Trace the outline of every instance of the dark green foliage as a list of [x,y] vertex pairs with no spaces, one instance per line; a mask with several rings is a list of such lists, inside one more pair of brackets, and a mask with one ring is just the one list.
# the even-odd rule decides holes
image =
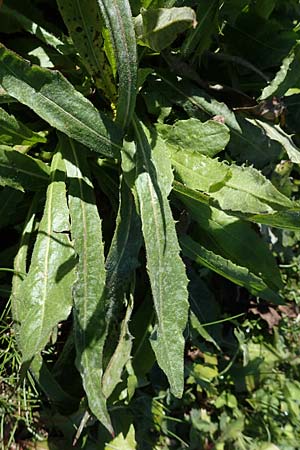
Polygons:
[[2,236],[0,251],[0,284],[2,329],[0,370],[1,408],[0,441],[4,448],[29,447],[39,440],[38,449],[159,450],[188,448],[192,450],[292,450],[300,447],[300,356],[297,338],[299,331],[299,288],[300,186],[299,67],[300,8],[297,0],[199,0],[81,0],[32,0],[6,0],[0,9],[0,224]]

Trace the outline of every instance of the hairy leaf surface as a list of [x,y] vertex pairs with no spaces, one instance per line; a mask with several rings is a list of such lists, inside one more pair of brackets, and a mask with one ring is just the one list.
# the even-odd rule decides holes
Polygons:
[[47,186],[49,179],[49,167],[44,163],[27,155],[25,155],[7,146],[0,146],[0,186],[8,186],[22,191],[27,190],[37,191]]
[[184,149],[186,151],[196,152],[212,157],[217,154],[225,148],[229,141],[229,129],[224,124],[211,120],[207,121],[203,123],[193,117],[187,120],[178,120],[174,125],[158,124],[157,129],[160,134],[168,144],[180,149]]
[[119,79],[119,83],[117,109],[116,122],[124,129],[129,125],[134,111],[137,86],[137,57],[136,42],[132,16],[129,0],[97,0],[112,42],[116,60]]
[[34,132],[27,127],[22,123],[17,120],[14,116],[9,114],[2,108],[0,108],[0,138],[2,144],[13,145],[27,145],[29,146],[38,143],[44,143],[48,140],[39,134]]
[[65,174],[64,164],[61,158],[61,154],[58,152],[54,155],[51,167],[51,179],[48,189],[44,213],[38,229],[38,234],[33,251],[29,272],[22,286],[22,307],[24,311],[24,318],[20,328],[20,340],[23,362],[28,362],[43,349],[49,339],[52,330],[59,322],[66,319],[70,312],[72,304],[71,293],[72,284],[74,279],[74,251],[67,234],[69,230],[69,213],[67,204],[64,178]]
[[67,173],[69,181],[69,204],[71,220],[71,235],[78,261],[76,272],[77,277],[73,288],[75,327],[76,364],[81,375],[91,411],[108,430],[113,433],[111,422],[107,410],[105,397],[101,387],[103,372],[103,351],[106,335],[106,308],[104,252],[102,237],[101,221],[98,212],[86,157],[83,147],[64,136],[60,136],[60,142],[67,169]]
[[102,36],[103,22],[100,15],[98,4],[96,0],[87,0],[83,2],[79,0],[74,1],[68,0],[58,0],[58,5],[62,16],[78,52],[81,57],[91,76],[94,78],[96,86],[101,89],[110,101],[114,101],[116,95],[116,91],[112,71],[104,51],[104,41]]
[[166,374],[170,383],[173,394],[180,397],[183,390],[183,361],[184,339],[182,334],[187,321],[188,305],[187,280],[183,263],[179,255],[179,249],[174,222],[167,198],[171,188],[170,182],[160,176],[160,164],[166,164],[166,155],[160,154],[160,163],[157,157],[155,163],[151,157],[151,148],[141,124],[136,119],[134,124],[136,144],[136,165],[137,169],[135,184],[142,224],[142,228],[146,249],[147,265],[157,318],[157,326],[151,338],[151,343],[157,358],[158,363]]
[[252,273],[246,268],[235,264],[231,261],[207,249],[186,235],[180,238],[180,242],[182,246],[183,253],[190,258],[216,272],[235,283],[246,288],[254,295],[273,302],[276,303],[282,303],[282,300],[280,296],[266,285],[264,281],[258,276]]
[[80,93],[57,71],[52,71],[32,65],[0,44],[0,82],[8,94],[35,111],[41,117],[54,127],[95,151],[110,157],[117,157],[119,152],[121,136],[118,128],[110,119],[97,111],[93,105]]

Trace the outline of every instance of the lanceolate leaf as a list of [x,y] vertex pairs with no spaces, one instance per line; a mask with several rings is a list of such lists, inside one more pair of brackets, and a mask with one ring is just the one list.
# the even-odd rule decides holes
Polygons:
[[190,258],[216,272],[235,283],[246,288],[254,295],[273,302],[276,303],[282,303],[282,299],[278,294],[268,287],[260,277],[252,273],[246,268],[235,264],[231,261],[220,256],[207,249],[193,240],[188,236],[186,235],[181,237],[180,241],[184,254]]
[[22,307],[24,311],[24,318],[20,328],[20,340],[23,362],[27,363],[44,348],[48,341],[52,330],[59,322],[65,320],[68,316],[72,307],[71,289],[74,278],[74,251],[67,234],[69,230],[69,213],[67,204],[64,178],[65,170],[61,155],[58,151],[54,156],[51,167],[51,181],[48,188],[44,214],[38,229],[38,234],[33,251],[30,268],[27,276],[22,285]]
[[200,57],[202,53],[210,44],[211,36],[214,31],[216,27],[216,17],[219,7],[219,0],[199,0],[197,8],[197,19],[198,23],[195,29],[190,31],[181,48],[181,50],[183,57],[187,58],[193,55],[194,59],[200,55]]
[[115,157],[119,155],[121,135],[119,130],[114,123],[105,116],[100,114],[90,102],[84,97],[57,71],[51,71],[37,66],[31,65],[26,61],[0,44],[0,82],[7,93],[32,109],[52,126],[97,152],[102,153],[106,156]]
[[293,208],[294,204],[289,198],[279,192],[268,179],[263,176],[262,173],[252,167],[238,166],[234,164],[228,165],[200,154],[185,152],[187,151],[176,151],[170,146],[172,161],[175,168],[176,178],[188,187],[194,189],[204,192],[217,202],[220,208],[227,211],[238,212],[250,214],[269,213]]
[[55,48],[58,52],[63,54],[67,54],[73,51],[72,46],[68,45],[51,33],[19,12],[15,9],[10,8],[7,4],[3,4],[1,8],[1,14],[10,18],[10,17],[17,21],[23,29],[33,35],[39,39],[43,42]]
[[[35,210],[37,205],[38,195],[36,193],[29,209],[25,223],[24,229],[22,233],[18,251],[14,261],[14,270],[15,272],[12,281],[11,303],[14,323],[16,331],[18,330],[26,315],[26,306],[23,301],[23,294],[20,289],[22,283],[26,276],[26,266],[28,250],[34,227],[36,214]],[[16,336],[19,338],[19,333],[17,331]]]
[[115,350],[104,373],[102,382],[102,386],[105,397],[108,398],[112,393],[114,389],[121,380],[121,376],[124,368],[130,358],[133,340],[128,327],[132,312],[133,306],[133,299],[131,295],[130,297],[129,304],[128,304],[125,316],[121,325],[121,330],[120,334],[119,341]]
[[[109,301],[109,307],[107,312],[106,321],[108,340],[112,337],[109,333],[110,328],[115,328],[115,323],[120,320],[120,312],[124,306],[127,291],[135,270],[138,266],[138,255],[142,242],[141,226],[140,219],[136,212],[133,195],[123,179],[121,179],[120,196],[120,202],[115,231],[106,262],[106,268],[107,274],[106,281],[107,297]],[[106,397],[109,397],[119,381],[121,376],[122,370],[129,358],[132,345],[132,339],[128,330],[128,324],[133,307],[131,298],[121,327],[119,340],[116,348],[105,371],[103,378],[103,390]]]
[[103,369],[102,365],[103,351],[106,335],[106,308],[104,251],[102,239],[101,221],[97,209],[93,188],[87,163],[84,148],[64,136],[60,136],[60,143],[66,164],[69,181],[69,204],[71,219],[71,234],[75,250],[78,256],[77,275],[76,281],[73,289],[75,325],[76,364],[81,374],[90,409],[100,422],[113,434],[113,430],[106,406],[106,399],[101,388]]
[[0,139],[2,144],[13,145],[32,145],[40,142],[44,143],[48,140],[37,133],[32,131],[23,124],[17,120],[14,116],[10,115],[2,108],[0,108]]
[[74,1],[68,0],[58,0],[57,2],[62,16],[71,36],[76,48],[89,72],[94,79],[97,87],[100,88],[111,102],[115,100],[116,94],[116,88],[113,78],[112,71],[104,51],[104,41],[102,35],[103,24],[101,18],[97,0],[86,0],[83,2],[79,0]]
[[130,5],[128,0],[97,0],[100,8],[113,45],[118,67],[119,85],[116,122],[124,129],[127,127],[131,120],[135,105],[136,92],[137,88],[137,58],[136,41]]
[[280,143],[286,152],[290,161],[299,164],[300,162],[300,150],[294,143],[291,137],[286,133],[282,129],[279,125],[275,125],[267,122],[255,119],[257,120],[251,121],[263,129],[269,138]]
[[[141,125],[136,119],[134,123],[136,146],[136,165],[137,169],[135,185],[142,224],[142,228],[146,249],[147,265],[157,318],[157,326],[151,338],[151,342],[159,365],[167,375],[173,394],[179,397],[183,394],[183,358],[184,344],[183,331],[187,323],[188,305],[187,280],[184,265],[179,255],[179,249],[174,222],[167,197],[171,187],[169,181],[159,176],[161,170],[160,164],[165,167],[167,155],[162,152],[160,158],[156,157],[156,166],[151,157],[151,148]],[[132,149],[128,147],[128,152]]]
[[0,229],[6,226],[11,223],[15,223],[16,209],[23,198],[23,194],[20,190],[14,189],[6,187],[0,191]]
[[[14,261],[14,274],[12,284],[11,303],[15,330],[19,347],[22,347],[19,337],[19,329],[21,324],[26,319],[27,309],[23,299],[23,283],[27,276],[26,271],[26,267],[28,254],[28,250],[30,241],[34,227],[36,215],[35,211],[38,200],[38,194],[36,194],[29,209],[17,254]],[[61,407],[70,408],[74,405],[74,399],[63,390],[55,380],[40,355],[36,355],[33,359],[30,368],[38,382],[47,396],[56,404],[60,404]]]
[[27,155],[25,155],[15,150],[12,150],[11,147],[0,145],[0,185],[7,186],[20,190],[26,190],[37,191],[47,186],[49,179],[49,167],[44,163]]
[[274,258],[266,243],[252,225],[243,221],[236,217],[230,216],[224,213],[224,212],[184,197],[180,197],[189,212],[193,218],[199,224],[200,230],[196,233],[198,241],[208,249],[224,257],[241,266],[247,267],[251,272],[261,277],[269,286],[273,286],[276,289],[282,289],[283,285],[278,267]]
[[300,57],[300,44],[298,40],[296,44],[292,49],[289,54],[285,57],[280,68],[275,77],[269,85],[265,87],[260,98],[262,100],[267,98],[273,95],[280,96],[278,97],[285,95],[288,90],[295,87],[299,87],[300,75],[300,65],[299,61]]

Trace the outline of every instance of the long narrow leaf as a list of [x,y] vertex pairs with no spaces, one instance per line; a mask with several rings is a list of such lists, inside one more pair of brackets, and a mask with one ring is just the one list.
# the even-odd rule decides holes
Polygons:
[[40,142],[44,144],[47,140],[46,138],[32,131],[22,123],[18,121],[15,117],[9,114],[2,108],[0,108],[0,138],[2,144],[13,145],[32,145]]
[[135,105],[137,82],[137,55],[135,34],[129,0],[97,0],[110,35],[117,61],[119,80],[119,84],[117,110],[116,122],[124,129],[127,127],[131,120]]
[[[176,396],[181,397],[183,390],[183,360],[184,344],[183,331],[186,325],[188,312],[188,304],[187,279],[184,266],[179,254],[179,249],[174,222],[167,197],[171,188],[170,181],[158,176],[164,169],[166,154],[161,153],[160,158],[156,158],[156,167],[151,156],[151,148],[141,125],[136,119],[134,123],[136,146],[136,164],[137,170],[135,184],[142,223],[142,228],[146,249],[147,265],[157,318],[157,325],[151,339],[151,343],[157,358],[158,363],[166,374],[170,383],[172,391]],[[129,153],[133,148],[128,148]]]
[[235,264],[231,261],[216,254],[202,246],[186,235],[181,237],[180,241],[184,254],[190,258],[216,272],[235,283],[246,288],[254,295],[275,303],[282,303],[282,299],[278,294],[268,287],[260,277],[252,273],[246,268]]
[[8,94],[32,109],[49,124],[95,151],[110,157],[117,157],[119,152],[121,136],[119,130],[114,123],[105,116],[100,114],[91,103],[84,97],[57,71],[51,71],[37,66],[31,65],[26,61],[0,44],[0,82]]
[[102,35],[102,30],[103,26],[98,5],[96,0],[75,1],[69,0],[57,0],[58,5],[62,16],[71,36],[76,48],[80,55],[91,76],[94,78],[96,86],[101,89],[110,101],[114,101],[116,94],[116,90],[115,83],[113,78],[112,71],[104,51],[104,41]]
[[72,307],[71,290],[74,277],[74,251],[67,234],[69,230],[69,213],[67,204],[64,178],[65,170],[61,155],[58,151],[53,158],[51,169],[51,181],[48,188],[44,214],[39,226],[37,239],[33,251],[30,268],[27,276],[22,285],[22,307],[25,312],[23,321],[20,328],[20,340],[23,362],[27,363],[44,348],[48,341],[52,330],[59,322],[65,320],[68,316]]
[[49,169],[47,165],[41,161],[33,158],[27,155],[25,155],[7,146],[0,146],[0,186],[8,186],[22,191],[24,190],[37,191],[47,186],[49,179]]
[[101,223],[96,204],[93,188],[85,155],[84,149],[73,141],[60,135],[60,143],[67,168],[67,172],[70,183],[69,190],[69,203],[71,219],[71,234],[75,250],[78,256],[77,276],[73,291],[74,299],[76,361],[77,368],[81,374],[90,409],[102,424],[113,434],[113,430],[106,406],[106,399],[101,388],[101,384],[103,373],[102,361],[103,357],[103,351],[106,335],[106,325],[105,321],[106,311],[104,251],[102,237]]

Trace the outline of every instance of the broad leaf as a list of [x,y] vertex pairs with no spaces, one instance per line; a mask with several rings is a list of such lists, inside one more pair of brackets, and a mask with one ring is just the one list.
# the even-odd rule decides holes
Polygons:
[[180,242],[182,246],[183,253],[190,258],[200,264],[205,266],[223,276],[236,284],[244,287],[250,291],[253,295],[258,296],[266,300],[276,303],[282,303],[282,300],[280,296],[266,285],[264,281],[258,276],[252,273],[246,268],[235,264],[231,261],[210,251],[186,235],[180,238]]
[[105,321],[107,304],[106,305],[105,284],[104,247],[103,249],[101,222],[98,212],[88,166],[86,159],[84,148],[64,136],[60,136],[60,143],[67,168],[67,173],[69,180],[69,204],[71,220],[71,235],[78,261],[76,272],[77,278],[73,289],[74,303],[76,359],[76,364],[82,378],[90,409],[97,418],[112,434],[113,430],[106,406],[106,400],[101,388],[103,369],[102,365],[103,351],[106,335],[106,325]]
[[52,126],[85,145],[95,151],[110,157],[115,157],[119,155],[121,135],[118,128],[105,116],[100,114],[90,102],[85,98],[58,72],[45,69],[32,65],[4,47],[0,44],[0,82],[8,94],[32,109]]
[[167,376],[174,395],[180,397],[183,391],[183,360],[184,342],[183,333],[187,320],[188,304],[187,279],[184,266],[179,255],[179,249],[174,222],[167,198],[171,188],[170,180],[162,177],[163,173],[160,167],[167,164],[167,155],[161,152],[160,159],[156,157],[155,164],[151,156],[151,148],[141,124],[136,119],[134,125],[136,145],[136,150],[132,145],[128,144],[125,150],[131,159],[135,153],[136,163],[135,187],[142,224],[142,229],[146,248],[147,266],[157,318],[157,325],[151,337],[151,341],[158,363]]
[[49,180],[49,167],[44,163],[27,155],[22,154],[16,150],[12,150],[11,147],[0,145],[0,186],[8,186],[22,191],[26,190],[37,191],[46,187]]
[[20,331],[20,341],[23,362],[27,363],[45,347],[52,331],[57,324],[67,318],[70,312],[72,304],[71,293],[72,284],[74,279],[74,251],[67,234],[69,230],[69,213],[67,203],[64,178],[65,170],[61,155],[58,151],[54,156],[51,167],[51,179],[48,189],[44,213],[38,229],[38,234],[33,251],[29,272],[22,286],[22,306],[24,319],[21,324]]
[[190,188],[203,191],[216,201],[221,209],[228,211],[247,213],[251,214],[268,213],[272,213],[281,210],[293,208],[293,202],[275,188],[272,183],[268,180],[257,170],[252,167],[238,166],[234,164],[228,165],[199,154],[182,151],[175,151],[170,147],[172,162],[175,168],[176,178]]
[[203,123],[196,119],[190,118],[191,119],[177,121],[174,125],[158,124],[157,126],[157,130],[168,144],[178,148],[186,149],[186,151],[197,152],[213,157],[214,156],[225,148],[229,141],[229,129],[224,125],[216,121],[210,120]]
[[116,114],[116,122],[124,129],[128,126],[131,120],[135,105],[137,85],[137,57],[136,42],[132,16],[129,0],[116,0],[112,2],[111,0],[97,0],[107,28],[109,32],[109,36],[112,43],[116,58],[119,82],[117,109]]
[[[251,221],[255,223],[264,224],[279,228],[294,230],[299,230],[300,207],[296,204],[292,207],[278,212],[270,212],[259,214],[253,214],[243,213],[239,211],[230,211],[229,213],[243,219]],[[214,202],[212,198],[208,195],[193,189],[188,188],[178,181],[174,181],[173,186],[174,191],[189,199],[200,203],[201,204],[208,204],[212,205],[216,208],[220,209],[220,206],[218,202]]]
[[203,113],[208,117],[217,116],[222,116],[225,124],[229,127],[231,132],[230,149],[234,157],[241,161],[249,161],[253,163],[258,167],[262,167],[277,159],[281,151],[281,145],[276,142],[271,140],[261,128],[256,126],[241,116],[237,117],[226,105],[212,98],[205,92],[190,82],[176,82],[162,74],[166,86],[161,88],[164,94],[173,102],[182,106],[190,116],[203,119]]
[[179,34],[191,27],[196,27],[196,14],[191,8],[187,7],[175,8],[142,9],[141,14],[135,18],[135,27],[138,40],[156,51],[160,51],[170,46]]
[[31,146],[37,143],[43,143],[47,142],[47,139],[41,135],[32,131],[22,123],[17,120],[14,116],[8,114],[4,109],[0,108],[0,139],[2,144],[11,145],[26,145]]

